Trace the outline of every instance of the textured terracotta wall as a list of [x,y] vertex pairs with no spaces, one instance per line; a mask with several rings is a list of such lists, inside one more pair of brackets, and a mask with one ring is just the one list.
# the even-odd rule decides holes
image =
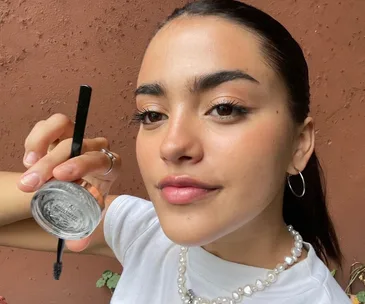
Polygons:
[[[88,136],[103,135],[111,139],[113,149],[124,156],[124,173],[114,188],[115,193],[127,192],[144,197],[145,193],[139,174],[134,153],[134,143],[136,128],[127,124],[133,109],[133,91],[139,66],[145,46],[157,23],[175,7],[186,1],[170,0],[166,1],[129,0],[60,1],[50,0],[2,0],[0,4],[0,170],[23,170],[21,163],[24,139],[33,124],[55,112],[74,114],[79,84],[87,83],[93,85],[94,91],[87,132]],[[295,1],[251,0],[249,2],[271,13],[287,26],[303,45],[310,64],[313,100],[312,110],[317,122],[317,145],[327,173],[330,206],[347,259],[346,269],[355,260],[365,261],[365,243],[360,228],[364,221],[365,203],[365,133],[365,81],[365,0],[328,1],[320,0]],[[7,298],[9,304],[36,303],[108,303],[110,296],[107,290],[95,289],[95,282],[101,272],[108,267],[117,272],[120,265],[111,259],[73,255],[67,255],[62,280],[56,283],[52,278],[52,267],[54,254],[4,248],[0,248],[0,294]]]

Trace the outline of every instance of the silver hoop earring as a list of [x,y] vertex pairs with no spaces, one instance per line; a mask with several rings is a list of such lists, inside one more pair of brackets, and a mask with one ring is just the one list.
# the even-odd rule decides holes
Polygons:
[[306,186],[304,178],[301,172],[299,170],[298,172],[301,178],[303,186],[303,190],[301,194],[299,195],[293,190],[290,180],[291,174],[288,175],[287,180],[289,187],[293,195],[294,195],[299,198],[303,197],[305,193],[306,189]]

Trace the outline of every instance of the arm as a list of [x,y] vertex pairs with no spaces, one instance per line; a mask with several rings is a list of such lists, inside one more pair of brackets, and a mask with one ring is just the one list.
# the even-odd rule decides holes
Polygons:
[[[121,160],[118,154],[113,153],[116,161],[111,164],[111,159],[100,150],[109,148],[109,141],[103,137],[84,139],[81,155],[70,159],[70,154],[74,124],[69,118],[62,114],[54,114],[46,120],[38,121],[27,137],[24,144],[25,150],[23,164],[28,170],[24,173],[0,172],[0,245],[47,251],[55,251],[57,247],[57,238],[43,231],[32,218],[30,208],[30,202],[33,195],[42,185],[53,177],[62,181],[73,181],[84,178],[93,185],[96,185],[103,196],[108,193],[113,183],[118,177],[121,166]],[[113,256],[105,241],[102,221],[91,236],[81,240],[73,241],[66,241],[67,249],[73,252],[81,252],[91,254]],[[108,197],[106,202],[107,209],[114,197]],[[21,178],[28,176],[22,183]],[[108,170],[112,164],[112,171]]]
[[[0,245],[4,246],[43,251],[56,251],[57,247],[57,238],[44,231],[34,220],[31,215],[30,204],[31,199],[34,193],[26,193],[19,190],[17,186],[21,173],[5,172],[0,172]],[[106,243],[104,238],[103,227],[104,222],[103,219],[92,235],[90,243],[82,253],[114,257],[113,253]],[[107,209],[116,196],[107,196],[105,204],[105,208]],[[71,252],[66,246],[64,252]]]
[[[21,173],[7,172],[0,172],[0,227],[16,222],[31,218],[30,203],[33,193],[27,193],[23,192],[18,189],[17,184],[18,180],[20,179]],[[1,242],[1,236],[0,238],[0,244]]]

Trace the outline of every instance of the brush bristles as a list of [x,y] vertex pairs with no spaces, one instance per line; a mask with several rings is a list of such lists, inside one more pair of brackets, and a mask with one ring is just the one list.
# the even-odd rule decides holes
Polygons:
[[54,269],[53,273],[54,277],[55,280],[59,280],[60,277],[62,272],[62,262],[58,262],[54,263]]

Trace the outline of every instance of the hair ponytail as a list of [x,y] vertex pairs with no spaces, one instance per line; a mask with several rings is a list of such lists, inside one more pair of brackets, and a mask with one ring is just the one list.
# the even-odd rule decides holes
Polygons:
[[[342,259],[342,255],[333,224],[327,210],[324,176],[318,159],[314,151],[306,167],[302,173],[305,180],[306,188],[306,192],[304,196],[300,198],[296,197],[291,191],[287,184],[284,193],[283,212],[283,216],[286,223],[292,225],[302,235],[303,239],[311,244],[320,258],[328,265],[330,259],[341,267]],[[300,192],[303,186],[301,178],[296,177],[291,177],[291,184],[294,190]]]

